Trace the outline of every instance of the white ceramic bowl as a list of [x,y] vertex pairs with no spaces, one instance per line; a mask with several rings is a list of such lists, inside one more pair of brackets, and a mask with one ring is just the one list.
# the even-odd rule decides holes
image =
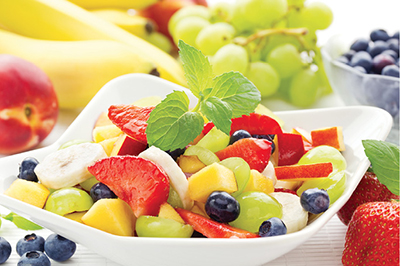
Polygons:
[[343,63],[336,61],[339,56],[350,50],[351,45],[357,37],[340,34],[331,37],[322,48],[321,52],[326,73],[333,89],[339,96],[346,105],[365,105],[378,107],[384,109],[390,113],[394,120],[393,126],[388,138],[389,141],[399,145],[399,105],[400,79],[394,77],[375,74],[365,74]]
[[62,143],[74,139],[91,139],[91,131],[97,116],[112,104],[129,103],[146,96],[156,95],[163,96],[175,90],[185,90],[182,87],[153,76],[138,74],[129,74],[115,79],[106,84],[87,106],[61,137],[52,145],[44,148],[0,159],[0,204],[21,215],[51,230],[83,245],[95,252],[122,265],[163,266],[189,265],[194,266],[215,265],[244,266],[262,265],[290,251],[304,242],[321,229],[344,204],[351,195],[369,164],[364,152],[361,140],[366,139],[385,140],[392,124],[392,118],[387,112],[379,108],[363,106],[280,112],[276,113],[285,121],[285,127],[288,131],[294,126],[300,126],[307,130],[323,127],[334,126],[342,126],[346,149],[343,153],[348,163],[346,188],[342,196],[324,213],[299,232],[276,237],[249,239],[218,239],[196,238],[185,239],[175,238],[147,238],[115,236],[19,201],[2,194],[16,177],[19,164],[25,157],[30,156],[36,157],[40,161],[48,154],[57,149]]

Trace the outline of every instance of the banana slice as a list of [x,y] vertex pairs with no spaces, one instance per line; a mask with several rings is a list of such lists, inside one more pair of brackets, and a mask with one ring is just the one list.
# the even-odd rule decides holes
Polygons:
[[87,169],[87,167],[102,158],[108,157],[101,145],[96,143],[81,143],[83,144],[74,145],[64,149],[59,150],[46,156],[44,160],[36,166],[34,170],[40,182],[48,188],[57,189],[65,187],[73,186],[84,181],[92,176]]
[[300,198],[296,195],[290,193],[282,192],[274,192],[269,195],[273,197],[280,203],[281,203],[282,207],[283,214],[281,219],[285,224],[287,228],[287,233],[292,233],[300,230],[306,226],[308,221],[308,212],[303,209],[300,202]]
[[188,189],[188,182],[186,176],[178,165],[169,154],[154,146],[152,146],[147,149],[139,154],[138,156],[149,160],[155,163],[165,170],[165,171],[169,177],[172,186],[178,194],[182,202],[185,209],[190,209],[193,205],[193,200],[190,199]]

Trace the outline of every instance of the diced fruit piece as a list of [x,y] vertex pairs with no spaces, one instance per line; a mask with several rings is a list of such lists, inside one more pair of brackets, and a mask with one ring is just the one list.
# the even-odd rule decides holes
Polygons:
[[21,179],[16,179],[4,193],[6,195],[24,202],[40,208],[43,208],[50,193],[50,192],[45,186],[41,184],[36,182],[28,181]]
[[154,106],[146,107],[140,107],[132,105],[124,105],[111,105],[108,110],[108,116],[113,123],[118,127],[125,133],[131,137],[143,143],[147,144],[147,138],[145,133],[147,126],[147,121],[149,117],[151,111],[155,108]]
[[211,219],[221,223],[226,223],[230,222],[234,220],[238,217],[240,211],[240,207],[237,201],[233,196],[228,193],[224,191],[215,191],[210,194],[205,204],[205,210],[207,214]]
[[140,98],[142,99],[137,100],[131,104],[140,107],[156,106],[158,104],[162,101],[162,98],[159,96],[158,96],[154,95],[156,96],[151,96]]
[[304,191],[301,195],[300,200],[301,204],[305,210],[309,212],[314,214],[318,214],[324,212],[328,209],[330,204],[329,197],[328,193],[324,190],[322,189],[314,188],[312,189],[308,189]]
[[131,207],[136,217],[143,215],[157,215],[161,204],[167,201],[169,193],[169,179],[164,170],[149,160],[133,156],[125,155],[127,156],[118,156],[105,158],[98,161],[94,164],[88,167],[88,170],[101,182],[105,184],[121,199],[128,203]]
[[113,125],[104,125],[106,126],[102,126],[96,127],[93,129],[92,136],[94,142],[98,143],[107,139],[118,137],[123,132],[117,126]]
[[324,128],[313,130],[311,132],[312,144],[314,147],[322,145],[327,145],[335,148],[339,150],[340,151],[344,151],[345,149],[344,140],[343,138],[342,127],[338,126],[334,127]]
[[83,223],[87,225],[112,234],[124,236],[133,236],[135,226],[136,218],[133,213],[130,207],[127,203],[120,199],[101,199],[94,203],[94,204],[85,215],[83,215],[81,219]]
[[134,139],[125,134],[121,134],[115,142],[113,146],[113,148],[109,156],[126,155],[132,155],[136,156],[147,148],[147,144],[144,143]]
[[192,226],[194,230],[200,233],[209,238],[254,238],[258,237],[258,235],[241,229],[235,228],[231,226],[221,223],[212,220],[200,215],[187,210],[182,209],[178,208],[177,211],[186,223]]
[[262,192],[248,191],[250,192],[245,192],[236,197],[239,203],[240,207],[240,213],[237,219],[229,224],[233,226],[250,232],[257,233],[262,223],[272,217],[282,218],[282,206],[277,200],[270,196]]
[[317,178],[328,177],[333,170],[332,163],[328,162],[323,163],[317,163],[301,165],[293,165],[279,166],[275,167],[275,173],[278,180],[288,180],[292,179],[305,181],[313,178]]
[[83,211],[81,212],[75,212],[64,215],[64,217],[78,222],[83,223],[82,218],[87,212],[88,211]]
[[238,188],[237,192],[232,193],[233,196],[238,195],[244,190],[248,183],[250,178],[250,167],[247,162],[243,159],[239,157],[231,157],[221,161],[220,164],[221,164],[232,170],[235,176]]
[[63,216],[63,215],[77,211],[85,211],[91,208],[93,201],[89,194],[85,191],[80,189],[71,187],[68,187],[57,190],[50,194],[45,205],[46,210]]
[[168,219],[160,217],[151,216],[143,215],[138,218],[136,222],[136,232],[139,237],[151,237],[184,238],[188,238],[192,236],[193,230],[192,226],[187,224],[183,224],[172,219]]
[[200,161],[204,163],[205,165],[209,165],[216,162],[219,162],[220,160],[215,153],[203,147],[196,145],[192,145],[194,146],[190,146],[185,150],[184,155],[188,155],[188,156],[192,155],[196,155]]
[[271,142],[265,139],[247,138],[238,140],[238,141],[222,150],[217,152],[216,154],[220,160],[223,160],[230,157],[239,157],[245,160],[249,164],[250,168],[262,172],[268,164],[271,153]]
[[168,203],[175,208],[178,207],[183,208],[183,204],[181,200],[179,195],[172,186],[170,186],[169,191],[168,200],[167,198],[167,203]]
[[309,143],[310,144],[312,144],[311,134],[309,132],[302,128],[298,127],[294,127],[293,129],[292,127],[292,132],[290,133],[298,134],[302,136],[303,140]]
[[265,106],[259,103],[255,110],[255,113],[264,115],[268,116],[272,118],[276,121],[277,121],[280,126],[283,127],[284,123],[284,121],[280,118],[278,116]]
[[100,114],[96,120],[95,124],[93,128],[100,127],[100,126],[113,125],[112,121],[108,118],[108,112],[105,111]]
[[271,180],[274,186],[276,185],[277,181],[277,179],[275,173],[274,166],[272,161],[269,161],[268,165],[266,167],[263,171],[262,173],[263,175]]
[[93,185],[97,184],[99,181],[93,176],[91,176],[91,177],[84,181],[79,184],[83,189],[89,192]]
[[301,135],[290,133],[283,133],[277,135],[278,159],[278,166],[287,165],[292,165],[297,163],[301,157],[305,154],[305,150],[303,141]]
[[106,139],[98,143],[103,147],[103,148],[107,155],[107,156],[111,156],[112,151],[114,147],[115,143],[118,139],[120,137],[113,137],[115,138]]
[[160,211],[158,215],[158,217],[174,220],[183,224],[185,223],[178,213],[176,211],[169,203],[165,202],[160,207]]
[[223,149],[228,145],[230,137],[215,127],[213,127],[204,137],[200,139],[196,145],[202,147],[203,147],[215,153],[216,152]]
[[205,203],[200,203],[202,202],[195,201],[193,208],[190,210],[193,212],[201,215],[205,217],[210,218],[207,214],[205,210]]
[[273,181],[262,174],[256,170],[252,169],[250,172],[250,177],[246,187],[243,191],[243,192],[250,191],[256,191],[263,192],[267,194],[274,192],[274,188]]
[[205,203],[209,195],[214,191],[224,191],[228,193],[231,193],[237,190],[237,185],[236,180],[234,174],[231,170],[224,166],[218,163],[214,163],[202,169],[188,178],[189,186],[189,195],[193,200]]
[[177,163],[184,173],[187,173],[192,174],[207,166],[202,162],[200,161],[196,155],[181,155],[178,159]]
[[259,229],[259,236],[262,237],[267,237],[274,236],[283,235],[287,233],[287,229],[285,223],[280,219],[276,217],[273,217],[263,222],[261,225]]

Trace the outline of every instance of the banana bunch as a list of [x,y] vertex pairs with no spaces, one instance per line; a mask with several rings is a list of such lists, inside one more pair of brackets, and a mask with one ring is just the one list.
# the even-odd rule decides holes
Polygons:
[[[156,72],[160,73],[160,77],[180,85],[187,86],[182,67],[177,60],[167,53],[143,39],[98,16],[92,12],[65,0],[13,0],[11,1],[0,1],[0,28],[6,29],[0,31],[0,53],[7,53],[15,55],[30,61],[43,69],[53,82],[58,96],[61,108],[75,108],[84,107],[103,85],[113,78],[128,73],[152,73]],[[79,0],[83,2],[106,2],[102,1]],[[126,0],[125,2],[144,2],[145,0],[130,1]],[[120,0],[114,2],[124,2]]]
[[68,0],[71,2],[86,9],[112,8],[131,9],[137,9],[139,10],[144,9],[162,0]]

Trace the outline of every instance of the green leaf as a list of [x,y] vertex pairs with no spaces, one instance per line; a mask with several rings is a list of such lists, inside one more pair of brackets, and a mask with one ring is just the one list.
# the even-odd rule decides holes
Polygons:
[[232,111],[231,107],[226,103],[220,99],[214,96],[212,96],[201,102],[200,108],[201,112],[206,116],[208,120],[213,121],[214,125],[219,129],[225,133],[225,134],[230,135],[230,134]]
[[388,142],[375,140],[363,140],[362,143],[364,147],[366,155],[371,163],[373,172],[375,173],[379,181],[387,187],[393,194],[399,195],[399,176],[400,178],[399,169],[399,147],[394,144]]
[[212,82],[212,68],[207,58],[200,51],[193,47],[180,40],[178,44],[180,57],[183,64],[186,80],[187,78],[189,88],[196,97],[200,99],[200,92],[207,88],[211,86]]
[[183,148],[202,132],[204,124],[204,119],[198,112],[189,112],[189,100],[186,94],[182,91],[175,91],[170,94],[159,104],[155,108],[150,114],[150,116],[147,122],[148,124],[146,131],[147,139],[150,146],[153,145],[163,150],[174,150],[179,148]]
[[44,228],[30,221],[15,213],[11,212],[8,215],[4,216],[1,217],[4,218],[4,219],[12,222],[19,228],[25,230],[39,230]]
[[205,98],[214,96],[219,98],[230,106],[232,111],[232,117],[239,117],[243,115],[247,115],[254,111],[257,106],[261,100],[261,95],[258,89],[246,78],[242,74],[238,72],[229,72],[218,76],[214,78],[213,88],[209,94],[210,95],[205,95]]

